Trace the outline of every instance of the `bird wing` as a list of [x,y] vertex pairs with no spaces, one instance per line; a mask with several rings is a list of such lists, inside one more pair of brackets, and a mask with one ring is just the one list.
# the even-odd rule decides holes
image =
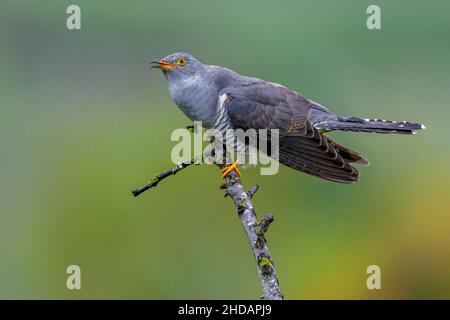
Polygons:
[[280,163],[297,170],[335,182],[350,183],[358,180],[359,172],[349,163],[354,159],[344,159],[339,152],[339,145],[313,127],[309,121],[311,109],[311,102],[301,95],[282,86],[262,81],[224,89],[221,93],[226,95],[223,103],[234,129],[240,128],[244,130],[251,129],[279,129],[279,159]]
[[225,93],[227,97],[225,104],[228,114],[232,123],[235,128],[248,129],[279,129],[281,134],[294,134],[304,127],[309,117],[311,109],[311,104],[306,98],[282,86],[264,82],[257,82],[249,85],[243,85],[226,89],[221,93]]

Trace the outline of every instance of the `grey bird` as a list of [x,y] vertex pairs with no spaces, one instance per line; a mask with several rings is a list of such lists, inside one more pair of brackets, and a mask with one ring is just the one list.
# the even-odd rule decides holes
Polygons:
[[334,182],[347,183],[358,181],[360,175],[354,164],[368,165],[368,161],[357,152],[334,141],[325,133],[333,130],[411,135],[424,128],[422,124],[403,121],[395,121],[376,119],[366,119],[353,116],[341,116],[332,112],[320,104],[300,94],[281,85],[255,78],[241,75],[227,68],[203,64],[190,54],[178,52],[170,54],[162,59],[151,62],[151,66],[162,70],[167,80],[170,96],[178,107],[193,121],[201,121],[204,128],[214,128],[221,131],[228,129],[279,129],[279,162],[293,169]]

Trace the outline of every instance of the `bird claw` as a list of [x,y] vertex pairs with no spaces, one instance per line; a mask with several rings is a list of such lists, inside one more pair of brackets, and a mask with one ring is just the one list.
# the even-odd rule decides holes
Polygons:
[[227,176],[232,172],[234,171],[239,178],[241,177],[241,174],[238,168],[238,160],[236,160],[233,164],[229,165],[227,165],[222,169],[221,170],[222,175],[221,178],[225,178]]

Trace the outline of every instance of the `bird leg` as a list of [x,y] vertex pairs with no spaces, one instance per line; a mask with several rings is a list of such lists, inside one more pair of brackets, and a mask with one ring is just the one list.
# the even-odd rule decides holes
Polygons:
[[221,170],[222,175],[221,178],[224,178],[232,172],[234,171],[240,179],[241,175],[241,174],[238,167],[238,160],[232,163],[234,164],[227,165],[223,168]]

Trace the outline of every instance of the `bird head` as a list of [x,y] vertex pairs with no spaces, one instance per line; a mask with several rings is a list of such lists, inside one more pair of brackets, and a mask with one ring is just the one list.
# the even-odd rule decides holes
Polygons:
[[176,53],[172,53],[161,59],[151,61],[151,68],[158,68],[162,70],[166,77],[171,78],[182,78],[190,76],[195,74],[197,70],[201,67],[201,63],[197,59],[191,55],[187,53],[178,52]]

